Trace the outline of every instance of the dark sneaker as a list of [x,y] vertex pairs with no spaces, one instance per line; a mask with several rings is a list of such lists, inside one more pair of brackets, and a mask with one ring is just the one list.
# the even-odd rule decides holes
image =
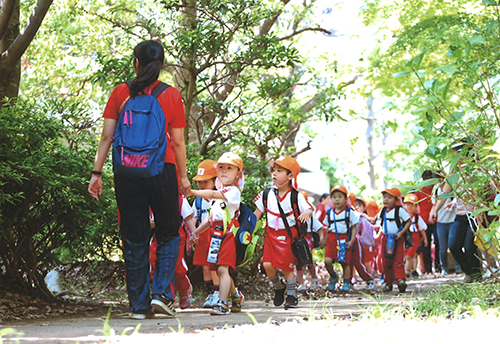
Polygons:
[[231,311],[228,306],[224,301],[220,300],[219,301],[213,308],[210,313],[212,315],[226,315],[230,314]]
[[407,285],[405,281],[404,280],[400,280],[399,282],[398,280],[398,288],[399,292],[404,293],[406,291]]
[[393,289],[393,285],[392,283],[388,283],[386,284],[385,284],[384,288],[383,286],[382,292],[391,292]]
[[285,309],[292,308],[297,308],[298,304],[298,300],[296,296],[291,295],[287,295],[285,305],[284,303],[284,307]]
[[153,294],[153,300],[151,301],[151,305],[156,313],[160,313],[165,314],[171,316],[175,316],[176,312],[173,305],[173,300],[170,298],[155,294],[154,296]]
[[236,293],[236,294],[231,297],[231,312],[235,313],[240,312],[241,312],[243,301],[244,303],[244,296],[238,289]]
[[285,297],[286,287],[285,285],[282,289],[277,289],[273,290],[275,291],[274,301],[273,299],[274,306],[278,307],[282,305],[285,301]]

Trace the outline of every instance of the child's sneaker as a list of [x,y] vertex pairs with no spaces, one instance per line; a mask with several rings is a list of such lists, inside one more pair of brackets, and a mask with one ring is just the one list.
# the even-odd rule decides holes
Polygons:
[[367,288],[365,289],[369,290],[373,290],[375,289],[375,285],[374,280],[371,280],[367,282]]
[[345,292],[349,292],[351,289],[351,284],[349,282],[345,282],[342,284],[341,291]]
[[212,315],[226,315],[230,314],[231,311],[228,306],[227,301],[219,300],[219,301],[213,308],[210,313]]
[[318,288],[318,279],[314,278],[316,279],[312,279],[311,282],[309,289],[313,291],[317,290]]
[[214,300],[213,294],[209,294],[205,300],[204,305],[203,303],[203,308],[211,308],[216,304],[212,301]]
[[231,312],[235,313],[240,312],[241,312],[243,301],[244,303],[244,295],[238,290],[237,289],[235,295],[231,296]]
[[385,284],[384,288],[383,286],[382,292],[391,292],[393,289],[393,285],[392,283],[388,283],[386,284]]
[[297,289],[297,290],[301,292],[309,290],[308,289],[308,288],[305,283],[303,283],[299,285]]
[[336,287],[336,285],[338,281],[338,280],[339,279],[330,277],[329,283],[328,286],[328,290],[330,291],[334,291]]
[[[282,305],[285,301],[285,297],[286,287],[285,285],[282,289],[275,289],[275,294],[273,302],[274,306],[278,307]],[[284,285],[284,281],[282,281],[283,286]]]
[[295,296],[291,295],[287,295],[285,305],[284,303],[284,307],[285,309],[292,308],[297,308],[298,304],[298,298]]
[[192,297],[192,285],[189,290],[181,292],[179,292],[179,296],[180,298],[179,303],[179,307],[180,309],[184,309],[188,308],[193,300]]
[[406,291],[407,285],[405,281],[404,280],[400,280],[399,282],[398,280],[398,288],[399,292],[404,293]]

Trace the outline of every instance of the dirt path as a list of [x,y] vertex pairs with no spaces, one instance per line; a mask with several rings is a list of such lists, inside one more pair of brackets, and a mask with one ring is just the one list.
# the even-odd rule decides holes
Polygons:
[[[125,332],[129,336],[140,323],[139,333],[160,335],[178,333],[206,332],[238,325],[251,325],[255,323],[263,323],[279,325],[295,320],[301,321],[305,319],[351,319],[360,314],[370,307],[378,304],[387,305],[406,305],[420,295],[422,291],[445,284],[455,283],[463,277],[454,275],[448,278],[431,278],[409,281],[407,293],[403,294],[395,292],[384,294],[378,292],[371,295],[355,292],[347,294],[336,294],[329,298],[320,300],[307,300],[305,295],[301,300],[297,309],[285,310],[281,307],[275,307],[261,300],[246,300],[242,312],[223,316],[211,316],[208,309],[191,307],[185,310],[179,310],[175,318],[159,315],[154,318],[141,321],[128,319],[128,314],[123,313],[123,307],[113,308],[109,322],[109,333],[115,334],[117,342],[123,342],[129,337],[121,336]],[[19,336],[18,341],[22,343],[26,342],[47,343],[103,342],[103,330],[105,330],[106,308],[102,307],[102,312],[82,317],[62,317],[46,319],[12,321],[0,324],[0,330],[11,329],[17,333],[8,337]],[[15,342],[6,340],[4,335],[4,343]],[[0,335],[0,344],[3,339]],[[376,287],[381,290],[381,285]],[[358,291],[364,291],[361,287]]]

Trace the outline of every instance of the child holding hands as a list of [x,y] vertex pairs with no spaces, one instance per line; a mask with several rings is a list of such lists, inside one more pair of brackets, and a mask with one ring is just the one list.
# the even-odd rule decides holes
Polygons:
[[[263,266],[275,289],[274,304],[277,308],[284,304],[285,309],[297,307],[298,301],[296,294],[296,277],[294,273],[294,266],[297,265],[297,260],[291,248],[292,239],[288,233],[288,226],[292,234],[293,238],[297,238],[300,224],[308,221],[312,216],[313,210],[302,194],[297,191],[297,177],[300,172],[300,166],[296,160],[289,156],[284,156],[270,162],[272,170],[272,178],[274,185],[271,189],[267,189],[260,193],[254,200],[257,207],[254,213],[259,220],[265,212],[267,217],[262,261]],[[280,279],[277,268],[283,272],[286,282]],[[299,216],[294,209],[301,211]],[[287,218],[281,217],[282,211]],[[294,204],[296,198],[298,204]]]
[[[219,292],[219,301],[211,311],[211,315],[227,315],[231,312],[240,312],[244,296],[235,288],[234,282],[230,275],[230,270],[236,270],[236,251],[234,235],[231,229],[236,213],[239,209],[241,201],[241,193],[244,184],[243,167],[243,161],[238,155],[231,153],[224,153],[218,160],[216,166],[217,173],[216,186],[217,190],[197,190],[191,191],[190,195],[214,200],[211,205],[210,216],[203,221],[192,234],[190,244],[196,244],[199,239],[199,235],[210,228],[211,233],[211,241],[208,256],[209,267],[211,271],[216,271],[220,281]],[[231,310],[228,304],[228,297],[231,297]]]
[[416,194],[410,193],[405,196],[403,203],[406,211],[411,219],[410,231],[412,235],[412,240],[413,246],[406,249],[406,267],[407,275],[414,277],[418,277],[417,266],[418,266],[417,262],[420,255],[417,248],[423,244],[426,248],[428,244],[426,231],[427,225],[419,214],[418,209],[418,203],[419,199]]

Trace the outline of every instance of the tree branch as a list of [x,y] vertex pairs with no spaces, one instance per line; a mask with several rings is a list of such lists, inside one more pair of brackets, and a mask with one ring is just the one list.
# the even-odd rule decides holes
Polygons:
[[12,44],[0,57],[2,66],[0,67],[1,73],[9,74],[29,46],[41,25],[44,18],[53,1],[54,0],[38,0],[36,5],[22,32],[18,36]]
[[16,0],[3,0],[2,3],[2,10],[0,14],[0,41],[1,41],[5,34],[7,30],[8,24],[12,15],[13,11],[15,7]]
[[331,32],[327,30],[320,27],[316,27],[318,28],[305,28],[297,30],[286,36],[279,38],[278,41],[288,40],[289,39],[293,37],[306,31],[317,31],[325,33],[331,35]]

